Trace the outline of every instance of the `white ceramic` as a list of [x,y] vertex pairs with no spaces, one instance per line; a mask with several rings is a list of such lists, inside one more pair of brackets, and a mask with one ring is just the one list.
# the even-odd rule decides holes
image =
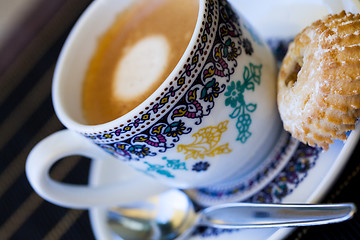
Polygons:
[[[330,188],[339,175],[346,164],[358,142],[360,137],[360,129],[358,125],[356,130],[352,131],[348,139],[345,143],[338,141],[331,145],[327,152],[317,152],[314,148],[308,161],[295,157],[290,161],[286,163],[283,169],[266,185],[246,199],[246,201],[260,201],[264,200],[268,201],[290,203],[315,203],[320,201]],[[230,0],[231,4],[244,13],[244,14],[263,35],[267,39],[287,40],[311,22],[330,13],[335,13],[345,9],[354,12],[358,12],[359,1],[355,0],[332,1],[318,0],[305,1],[301,0],[277,0],[271,1],[259,0],[250,2],[245,0]],[[211,229],[206,229],[204,233],[198,233],[190,239],[207,240],[217,239],[215,240],[246,239],[259,240],[268,239],[272,240],[285,238],[293,229],[287,228],[285,229],[264,229],[258,230],[226,231]],[[94,233],[97,239],[102,240],[120,239],[119,237],[112,234],[106,223],[106,213],[104,208],[92,208],[90,211],[90,218]],[[115,172],[114,168],[119,168],[118,163],[114,163],[98,161],[94,161],[91,169],[90,180],[93,185],[101,184],[112,181],[118,178],[111,172]],[[295,164],[299,164],[300,170],[290,175],[288,169],[293,167]],[[298,151],[304,151],[308,153],[309,149],[303,146]],[[308,162],[307,166],[300,165]],[[285,188],[288,192],[282,192]],[[281,180],[286,176],[285,180]],[[269,190],[271,194],[267,194]]]
[[[133,110],[116,120],[100,125],[85,125],[81,109],[81,93],[82,83],[88,63],[99,37],[121,11],[133,1],[104,0],[93,2],[79,20],[70,34],[61,53],[55,72],[52,91],[54,108],[59,119],[69,129],[54,134],[40,142],[29,155],[26,166],[26,173],[33,188],[44,198],[52,202],[63,206],[80,208],[98,205],[108,205],[132,201],[136,194],[131,197],[127,194],[130,188],[140,189],[136,186],[111,184],[105,187],[92,188],[58,183],[49,178],[49,170],[54,163],[65,156],[77,154],[96,159],[108,158],[104,153],[110,153],[138,171],[142,172],[167,185],[180,188],[190,188],[222,185],[229,181],[241,179],[261,166],[280,134],[281,124],[276,105],[276,65],[272,53],[248,21],[235,13],[225,0],[199,0],[199,15],[193,35],[183,56],[173,71],[160,87],[146,100]],[[141,196],[157,193],[166,188],[163,184],[146,184],[146,191],[140,191]]]
[[[221,185],[213,186],[202,188],[189,189],[185,191],[194,202],[203,207],[214,206],[214,205],[228,203],[241,201],[245,201],[252,196],[261,190],[279,174],[293,157],[298,153],[300,145],[299,141],[291,137],[291,135],[284,130],[274,147],[274,148],[269,154],[261,166],[249,174],[245,177],[228,182]],[[316,149],[316,153],[320,151],[320,149]]]
[[[318,203],[331,187],[345,166],[360,138],[360,127],[358,126],[350,135],[346,143],[338,141],[331,145],[330,149],[326,152],[313,153],[307,162],[302,158],[293,159],[265,186],[257,193],[245,200],[249,202],[260,202],[265,201],[289,203]],[[204,232],[198,232],[189,239],[194,240],[226,240],[241,239],[262,240],[266,239],[271,240],[283,239],[295,229],[292,228],[275,229],[238,230],[205,229]],[[116,161],[93,161],[91,168],[89,181],[94,186],[108,183],[117,180],[122,181],[115,173],[122,168],[123,163]],[[106,220],[106,208],[95,207],[90,209],[89,214],[94,234],[97,240],[120,240],[121,238],[111,232]],[[136,172],[128,173],[128,178],[136,179],[141,176]],[[308,152],[309,149],[303,146],[302,151],[300,147],[298,156]],[[294,163],[298,165],[299,169],[293,173],[288,171],[294,167]],[[301,164],[305,162],[310,164],[307,167]]]

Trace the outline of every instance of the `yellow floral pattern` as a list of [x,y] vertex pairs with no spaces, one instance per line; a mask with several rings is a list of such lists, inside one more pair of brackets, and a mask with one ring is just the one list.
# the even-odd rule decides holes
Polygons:
[[219,145],[220,140],[223,133],[227,131],[228,120],[222,122],[216,126],[211,126],[201,129],[196,133],[192,135],[195,139],[191,144],[186,145],[180,144],[177,148],[178,152],[184,152],[186,155],[185,160],[190,158],[195,159],[203,159],[206,157],[213,157],[217,155],[226,154],[232,151],[229,147],[229,142],[222,145]]

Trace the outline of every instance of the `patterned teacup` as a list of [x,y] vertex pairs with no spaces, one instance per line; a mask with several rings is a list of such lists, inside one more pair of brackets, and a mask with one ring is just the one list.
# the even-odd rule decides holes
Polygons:
[[[128,1],[105,0],[94,2],[84,14],[71,33],[63,49],[55,72],[53,86],[53,102],[57,116],[68,129],[54,134],[45,139],[34,148],[28,157],[26,169],[30,183],[41,196],[54,203],[70,207],[85,207],[126,202],[132,200],[127,196],[137,188],[141,189],[135,194],[138,198],[162,191],[168,186],[185,189],[221,185],[241,179],[253,172],[260,166],[275,143],[281,131],[281,123],[278,116],[275,94],[276,64],[270,50],[249,23],[224,0],[199,0],[199,13],[194,32],[185,52],[175,68],[154,93],[134,109],[112,121],[97,125],[85,125],[81,119],[81,96],[82,83],[91,54],[94,50],[98,36],[108,27],[115,15],[122,11]],[[58,183],[49,177],[49,170],[54,163],[65,156],[77,154],[104,160],[110,156],[106,152],[138,171],[154,178],[156,182],[146,183],[113,184],[96,188]]]

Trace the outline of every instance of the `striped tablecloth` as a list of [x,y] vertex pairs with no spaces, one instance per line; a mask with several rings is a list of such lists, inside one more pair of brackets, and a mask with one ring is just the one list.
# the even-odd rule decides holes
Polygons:
[[[63,128],[53,110],[51,98],[51,87],[53,71],[61,48],[70,30],[80,15],[91,2],[90,0],[42,0],[38,5],[34,6],[31,14],[24,16],[24,20],[14,32],[0,51],[0,220],[0,239],[94,239],[87,211],[63,208],[45,201],[36,194],[30,186],[24,172],[25,161],[29,152],[38,141],[50,134]],[[324,202],[354,202],[359,204],[360,168],[360,146],[358,146],[343,173],[324,200]],[[360,239],[360,228],[359,213],[351,220],[344,223],[332,225],[297,229],[288,239]],[[72,157],[58,163],[51,172],[53,178],[66,182],[86,184],[90,160],[79,157]],[[280,47],[277,51],[280,56],[283,52]]]

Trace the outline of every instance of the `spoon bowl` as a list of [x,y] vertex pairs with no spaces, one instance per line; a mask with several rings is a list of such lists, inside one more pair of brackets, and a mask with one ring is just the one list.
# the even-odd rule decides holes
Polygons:
[[235,203],[223,204],[206,208],[196,213],[193,204],[186,194],[178,190],[171,190],[158,196],[154,196],[146,201],[137,203],[124,207],[117,207],[109,209],[108,214],[108,224],[113,231],[126,240],[139,239],[149,240],[162,239],[186,239],[190,236],[197,226],[203,226],[226,229],[259,228],[274,228],[287,227],[308,226],[335,223],[347,220],[352,217],[356,210],[355,205],[351,203],[335,204],[275,204],[253,203]]
[[190,199],[182,191],[176,190],[170,190],[159,195],[151,197],[145,201],[134,203],[130,205],[110,208],[108,212],[108,224],[112,230],[114,232],[126,240],[139,239],[147,240],[164,239],[173,239],[191,227],[197,216],[195,212],[194,207]]

